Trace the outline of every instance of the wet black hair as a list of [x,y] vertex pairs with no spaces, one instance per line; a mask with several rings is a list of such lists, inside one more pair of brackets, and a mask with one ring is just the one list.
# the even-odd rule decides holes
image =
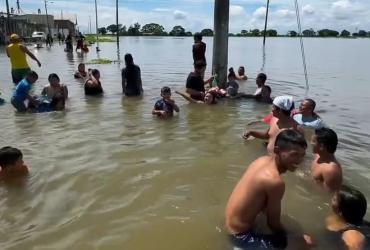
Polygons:
[[134,64],[133,58],[131,54],[129,53],[125,54],[125,57],[124,57],[126,65],[129,66]]
[[96,74],[100,74],[100,73],[98,69],[92,69],[91,73],[94,77]]
[[171,89],[167,86],[163,86],[165,87],[162,87],[161,92],[161,94],[167,93],[171,93]]
[[319,144],[321,144],[325,147],[328,152],[333,154],[336,151],[338,143],[338,138],[336,133],[332,129],[323,127],[325,128],[316,129],[315,132],[316,138]]
[[297,146],[298,146],[305,149],[307,148],[307,143],[302,133],[292,129],[287,129],[282,131],[281,131],[276,138],[276,140],[274,146],[284,150],[285,149],[291,148]]
[[200,60],[196,61],[194,63],[194,68],[197,69],[201,69],[205,67],[206,65],[204,61]]
[[234,70],[232,66],[231,68],[230,66],[229,71],[228,77],[236,77],[235,71]]
[[27,73],[27,77],[31,77],[37,79],[38,79],[38,74],[34,71],[30,70],[32,71],[30,71]]
[[201,41],[203,37],[201,33],[197,32],[194,34],[194,39],[200,40]]
[[266,74],[262,73],[259,73],[257,76],[257,78],[261,79],[264,83],[267,79],[267,78]]
[[265,85],[264,88],[266,88],[271,94],[272,90],[271,87],[267,85]]
[[7,146],[0,149],[0,165],[3,169],[4,168],[14,163],[18,160],[23,158],[23,154],[22,153],[19,149]]
[[239,69],[241,69],[245,70],[245,67],[244,66],[240,66]]
[[351,224],[357,225],[361,224],[366,213],[367,207],[367,202],[365,196],[359,191],[355,189],[345,185],[343,185],[335,195],[337,199],[339,212],[340,212],[345,221]]
[[48,79],[50,82],[52,78],[56,78],[56,79],[60,80],[59,76],[57,74],[54,73],[50,74],[49,73]]
[[305,101],[311,102],[310,103],[312,107],[312,111],[314,111],[316,106],[316,102],[312,99],[310,98],[306,98]]
[[79,67],[83,65],[85,66],[85,64],[83,63],[79,63],[78,66]]

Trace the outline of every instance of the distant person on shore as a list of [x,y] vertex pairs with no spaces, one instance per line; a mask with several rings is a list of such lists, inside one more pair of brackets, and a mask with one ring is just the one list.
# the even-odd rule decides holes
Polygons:
[[27,62],[26,55],[27,55],[37,62],[38,66],[41,67],[41,63],[40,62],[33,53],[29,51],[27,47],[21,44],[20,45],[20,40],[18,35],[16,34],[12,34],[10,38],[10,44],[8,45],[6,49],[7,55],[10,59],[11,65],[11,71],[13,83],[16,85],[27,75],[27,73],[31,71],[31,70]]
[[141,76],[141,72],[140,67],[134,64],[134,62],[133,58],[131,54],[126,54],[125,57],[125,63],[126,67],[121,71],[122,81],[122,89],[123,93],[127,96],[139,96],[143,94],[142,81]]
[[297,122],[293,120],[290,116],[290,112],[294,107],[293,97],[289,96],[279,96],[274,99],[272,107],[272,112],[273,116],[269,124],[269,128],[265,132],[259,131],[246,131],[242,138],[247,139],[253,137],[261,139],[268,140],[267,150],[272,155],[274,151],[274,145],[276,137],[281,131],[288,129],[292,129],[297,130],[301,132],[303,130],[299,126]]
[[334,213],[326,218],[326,226],[329,231],[331,236],[334,236],[335,242],[341,243],[339,245],[332,248],[333,249],[360,250],[365,250],[370,249],[370,225],[364,218],[367,208],[367,202],[365,196],[359,191],[353,188],[346,186],[342,186],[339,190],[334,193],[331,203],[331,206]]
[[28,167],[24,164],[22,152],[19,149],[11,147],[7,146],[9,147],[4,147],[0,149],[0,180],[7,180],[12,179],[18,177],[26,176],[28,173]]
[[72,35],[70,32],[65,39],[66,47],[65,51],[68,52],[73,52],[73,40]]
[[204,101],[205,93],[205,87],[204,85],[211,83],[213,79],[213,77],[210,78],[206,81],[203,80],[202,76],[202,72],[204,72],[205,64],[203,61],[196,61],[194,64],[194,71],[190,73],[189,74],[186,83],[186,93],[188,93],[192,99],[197,100]]
[[318,129],[325,127],[325,125],[323,121],[314,111],[316,106],[316,102],[314,100],[307,98],[302,101],[299,107],[298,113],[297,113],[293,115],[293,119],[303,127],[303,128]]
[[46,46],[51,47],[53,43],[53,39],[50,33],[48,33],[46,39]]
[[37,73],[33,71],[30,71],[25,78],[21,81],[19,83],[16,87],[12,95],[11,100],[12,105],[16,108],[18,112],[26,112],[27,108],[25,104],[25,100],[27,99],[32,106],[36,107],[38,106],[38,102],[30,95],[30,91],[32,87],[33,84],[37,81],[38,77]]
[[[304,136],[300,133],[296,131],[288,129],[280,132],[277,136],[273,146],[274,155],[267,156],[263,156],[252,162],[233,190],[227,203],[225,211],[225,226],[229,234],[230,240],[234,247],[238,249],[263,249],[268,248],[273,249],[277,248],[282,249],[287,246],[287,232],[281,221],[281,204],[285,191],[285,184],[280,175],[288,171],[294,172],[303,160],[307,146]],[[255,225],[256,219],[259,214],[264,214],[267,219],[267,224],[272,233],[270,234],[262,234],[255,232]]]
[[82,34],[83,33],[79,32],[76,38],[77,38],[76,53],[78,49],[80,49],[82,53],[84,50],[83,45],[85,38]]
[[244,66],[240,66],[238,70],[238,75],[236,76],[237,80],[247,80],[248,78],[246,74],[245,75],[245,70]]
[[322,129],[317,129],[311,139],[312,149],[314,156],[313,161],[311,165],[311,173],[314,180],[318,183],[324,187],[324,189],[330,192],[334,192],[340,188],[342,184],[342,169],[340,164],[337,160],[335,156],[335,152],[337,148],[338,142],[338,138],[336,133],[332,129],[326,128],[320,128]]
[[66,85],[62,84],[60,84],[60,80],[57,74],[53,73],[54,74],[50,74],[48,78],[49,84],[43,88],[41,95],[47,96],[47,97],[51,102],[51,106],[52,110],[59,111],[64,110],[65,106],[65,101],[67,100],[68,96],[68,89]]
[[171,98],[171,89],[168,87],[163,87],[161,90],[161,95],[162,99],[159,100],[155,103],[154,108],[152,112],[153,115],[156,115],[160,117],[168,117],[173,116],[173,111],[179,112],[180,111],[178,106],[176,105],[174,100],[172,99]]
[[177,91],[174,92],[178,94],[180,95],[185,99],[191,103],[201,104],[205,104],[209,105],[216,104],[217,102],[216,100],[217,94],[216,92],[211,90],[212,91],[207,91],[205,95],[203,100],[201,100],[193,99],[188,93],[184,93]]
[[237,78],[233,68],[231,67],[229,70],[227,86],[226,91],[227,89],[227,95],[231,97],[236,97],[238,95],[239,85],[236,80]]
[[87,73],[85,68],[85,64],[84,63],[80,63],[78,66],[78,68],[76,72],[74,74],[74,78],[79,79],[85,79],[87,77]]
[[203,80],[207,64],[205,55],[206,49],[206,45],[202,40],[202,34],[197,32],[197,33],[194,34],[194,42],[192,50],[193,58],[193,60],[194,66],[196,62],[201,62],[204,64],[204,68],[202,69],[201,76]]
[[100,74],[99,70],[95,69],[94,68],[91,72],[90,76],[89,74],[89,79],[85,82],[84,87],[85,95],[89,95],[94,96],[103,94],[103,89],[101,85],[100,78]]
[[62,36],[60,32],[59,32],[58,31],[57,38],[60,45],[62,38]]

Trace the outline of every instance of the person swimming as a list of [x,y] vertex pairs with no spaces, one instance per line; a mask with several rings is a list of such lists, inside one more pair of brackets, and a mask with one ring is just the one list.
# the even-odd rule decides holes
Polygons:
[[58,75],[54,73],[53,73],[48,76],[49,85],[45,86],[42,90],[41,95],[45,96],[50,100],[50,105],[52,110],[59,111],[64,110],[65,106],[65,101],[67,100],[68,96],[68,89],[66,85],[62,84],[60,84],[60,80]]

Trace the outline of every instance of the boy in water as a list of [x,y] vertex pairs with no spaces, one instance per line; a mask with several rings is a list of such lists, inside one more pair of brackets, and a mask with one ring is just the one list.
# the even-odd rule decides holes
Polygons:
[[156,115],[162,117],[166,117],[171,116],[173,115],[173,111],[179,112],[180,111],[178,106],[176,105],[174,100],[171,99],[171,89],[168,87],[163,87],[161,90],[161,95],[162,99],[159,100],[155,103],[154,108],[152,112],[153,115]]
[[[226,221],[225,224],[230,235],[231,241],[235,247],[242,249],[269,248],[285,248],[287,244],[287,238],[285,229],[281,222],[281,203],[285,190],[285,184],[280,175],[288,171],[294,172],[297,168],[297,165],[303,161],[307,144],[303,135],[297,131],[291,130],[283,130],[277,137],[274,146],[274,155],[264,156],[252,162],[234,189],[228,201],[225,212]],[[253,228],[256,217],[261,213],[266,214],[268,226],[273,233],[269,235],[259,234],[255,233]]]
[[370,249],[370,241],[369,243],[370,230],[369,223],[365,222],[363,219],[366,213],[367,207],[367,202],[365,196],[358,190],[343,185],[339,190],[334,193],[331,204],[334,214],[330,216],[326,220],[326,226],[328,230],[334,233],[336,242],[340,242],[342,250],[343,242],[346,250],[361,250]]
[[38,103],[29,93],[31,89],[33,84],[37,81],[38,77],[37,73],[34,71],[30,71],[27,75],[23,80],[19,82],[13,93],[11,100],[12,105],[16,108],[18,112],[26,112],[27,108],[24,102],[25,102],[26,98],[32,106],[38,107]]
[[5,180],[16,177],[24,176],[28,174],[28,169],[26,165],[24,164],[23,159],[23,155],[21,151],[19,149],[10,147],[4,147],[0,149],[0,180]]
[[273,116],[270,122],[270,125],[266,132],[254,131],[247,131],[243,136],[244,139],[247,139],[252,136],[256,138],[269,140],[268,141],[267,149],[270,154],[273,154],[274,150],[274,145],[276,136],[283,130],[288,129],[292,129],[296,130],[301,131],[297,122],[293,120],[290,116],[290,112],[294,107],[293,97],[289,96],[278,96],[273,100],[272,111]]
[[334,155],[337,147],[338,142],[338,138],[336,133],[332,129],[326,128],[322,128],[320,129],[316,129],[314,134],[311,139],[312,148],[314,156],[314,159],[311,166],[311,173],[314,180],[321,184],[324,188],[330,192],[333,192],[339,189],[342,183],[342,171],[340,163],[336,159]]

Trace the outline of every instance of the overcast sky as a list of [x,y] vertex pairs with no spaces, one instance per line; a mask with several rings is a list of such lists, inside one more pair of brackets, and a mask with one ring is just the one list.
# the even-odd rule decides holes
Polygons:
[[[214,0],[119,0],[119,23],[128,26],[138,21],[141,25],[153,22],[163,25],[168,32],[173,26],[180,25],[193,32],[206,28],[213,28],[213,12]],[[362,29],[370,32],[370,0],[298,0],[300,8],[301,21],[303,29],[313,28],[315,30],[326,28],[338,30],[346,29],[352,32]],[[266,0],[230,0],[230,32],[237,33],[243,29],[247,30],[257,28],[263,30]],[[62,9],[64,17],[77,18],[80,30],[87,31],[90,15],[92,22],[92,28],[95,29],[95,19],[94,0],[48,0],[48,12],[59,18]],[[270,11],[268,28],[275,29],[282,34],[290,30],[297,30],[296,15],[294,5],[294,0],[270,0]],[[99,27],[106,26],[115,22],[115,0],[98,0]],[[26,13],[36,13],[39,7],[43,14],[45,9],[42,0],[20,0],[21,9]],[[16,0],[9,0],[10,6],[16,8]],[[1,1],[0,10],[5,11],[5,1]]]

